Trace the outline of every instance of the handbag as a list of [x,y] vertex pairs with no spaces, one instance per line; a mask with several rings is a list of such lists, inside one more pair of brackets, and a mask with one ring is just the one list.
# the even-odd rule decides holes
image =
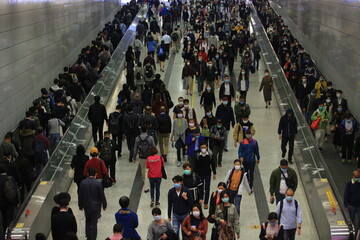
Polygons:
[[283,176],[285,180],[286,186],[289,188],[294,189],[294,185],[295,185],[292,179],[288,178],[286,178],[284,174],[281,170],[280,168],[281,173]]
[[[166,180],[167,179],[167,175],[164,164],[161,168],[162,176],[162,178]],[[164,158],[162,157],[161,157],[162,159]]]
[[215,224],[211,231],[211,240],[218,240],[219,234],[218,235],[218,230],[215,226]]
[[318,129],[320,124],[321,118],[318,118],[312,122],[310,128],[314,130],[317,130]]
[[[103,175],[102,184],[104,188],[108,188],[112,186],[113,185],[112,181],[108,175]],[[102,163],[101,165],[102,160],[100,158],[100,165],[101,171],[103,171],[102,168]]]
[[73,168],[70,168],[68,173],[68,177],[72,179],[74,178],[74,174],[75,172]]
[[330,126],[330,132],[333,133],[335,132],[336,128],[336,126],[334,124]]
[[252,74],[255,73],[255,67],[254,66],[250,66],[250,69]]

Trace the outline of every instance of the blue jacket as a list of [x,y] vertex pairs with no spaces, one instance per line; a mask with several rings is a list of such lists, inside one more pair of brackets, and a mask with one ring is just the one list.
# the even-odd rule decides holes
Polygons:
[[[194,141],[192,141],[192,138],[195,137],[193,134],[191,134],[186,138],[185,143],[188,147],[187,152],[188,156],[193,157],[195,157],[197,151],[200,151],[200,145],[201,143],[205,142],[205,137],[202,135],[200,135],[200,137]],[[198,142],[198,148],[196,152],[195,150],[196,142],[197,144]]]
[[129,209],[125,208],[122,208],[124,209],[120,209],[117,213],[115,213],[116,224],[117,223],[122,225],[124,230],[123,233],[123,238],[130,239],[141,239],[141,238],[135,229],[137,228],[139,223],[137,214]]
[[255,162],[255,155],[258,161],[259,159],[260,161],[259,147],[257,142],[255,139],[251,139],[250,141],[247,139],[243,139],[245,140],[242,140],[239,146],[238,153],[239,158],[243,158],[243,161],[246,162]]

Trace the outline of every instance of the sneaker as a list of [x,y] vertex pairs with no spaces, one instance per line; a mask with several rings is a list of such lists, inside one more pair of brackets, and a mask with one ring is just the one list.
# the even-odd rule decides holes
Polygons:
[[289,163],[291,164],[295,163],[293,161],[289,159]]
[[154,201],[151,201],[150,206],[150,207],[154,207]]
[[208,204],[204,204],[204,209],[208,209]]
[[177,167],[180,167],[181,166],[181,162],[179,160],[177,163]]
[[282,158],[285,158],[285,153],[282,153]]
[[345,165],[346,161],[345,159],[342,159],[342,164]]
[[149,191],[149,189],[145,189],[144,192],[144,193],[148,193]]
[[265,108],[268,108],[268,106],[267,104]]
[[159,207],[160,205],[159,201],[158,203],[157,201],[155,204],[156,207]]
[[222,164],[220,163],[218,163],[218,167],[222,167]]
[[228,149],[226,148],[223,150],[226,152],[228,152]]
[[117,183],[116,182],[116,179],[114,178],[110,178],[113,184]]

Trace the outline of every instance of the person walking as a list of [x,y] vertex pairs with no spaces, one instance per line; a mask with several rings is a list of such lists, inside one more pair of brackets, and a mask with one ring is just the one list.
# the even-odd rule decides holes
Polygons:
[[172,224],[162,217],[162,213],[160,208],[154,207],[151,212],[154,219],[150,224],[148,228],[147,236],[147,240],[153,240],[166,239],[170,236],[168,236],[169,232],[173,230]]
[[356,214],[358,217],[358,225],[354,227],[356,228],[354,229],[358,230],[360,225],[359,223],[360,217],[360,173],[359,171],[355,171],[354,170],[352,179],[346,183],[344,195],[344,203],[345,207],[349,212],[352,223],[355,224]]
[[200,204],[196,204],[192,207],[191,212],[191,214],[186,217],[182,223],[182,230],[185,234],[187,236],[186,239],[188,240],[192,240],[199,239],[206,240],[206,236],[208,229],[208,222],[204,215]]
[[[169,190],[168,195],[168,221],[172,223],[173,229],[179,237],[180,227],[184,220],[189,214],[194,203],[191,192],[187,188],[183,187],[183,178],[178,175],[172,179],[174,187]],[[185,239],[185,235],[183,232],[183,239]]]
[[204,209],[208,209],[209,198],[210,194],[211,177],[211,173],[213,173],[213,178],[215,181],[216,177],[216,163],[212,155],[208,149],[207,144],[203,142],[200,146],[201,150],[197,155],[194,168],[194,172],[199,176],[203,184],[203,187],[205,191],[204,194],[203,201],[204,205]]
[[99,155],[100,159],[104,162],[108,171],[110,170],[110,178],[114,185],[115,182],[116,184],[116,179],[115,175],[116,169],[115,170],[116,162],[116,155],[115,151],[117,150],[117,146],[115,141],[110,139],[110,132],[106,131],[104,133],[104,139],[98,142],[97,147],[99,150]]
[[352,118],[350,113],[347,112],[345,115],[345,118],[341,123],[339,127],[342,134],[342,163],[345,164],[345,162],[351,163],[352,156],[354,149],[355,134],[358,130],[359,128],[357,122]]
[[259,237],[260,240],[282,240],[283,238],[283,225],[279,224],[278,221],[278,217],[275,211],[268,214],[268,221],[264,223],[262,223],[261,227],[261,231]]
[[167,162],[167,157],[169,146],[170,135],[172,127],[172,123],[171,118],[167,112],[166,113],[166,109],[163,105],[160,109],[160,115],[156,116],[158,127],[158,136],[160,151],[161,155],[164,159],[165,162]]
[[229,101],[227,97],[223,97],[222,100],[222,104],[217,107],[216,114],[216,118],[222,120],[222,124],[223,124],[226,130],[225,135],[225,142],[224,151],[227,152],[228,152],[228,134],[230,130],[230,124],[231,124],[233,128],[235,126],[235,122],[233,108],[229,105]]
[[176,26],[171,34],[172,47],[175,54],[179,52],[180,46],[181,35],[179,30]]
[[285,193],[288,188],[290,188],[296,191],[298,183],[298,180],[296,172],[292,168],[288,167],[288,161],[284,159],[283,158],[280,162],[280,166],[274,170],[273,170],[271,175],[270,178],[270,185],[269,189],[270,195],[270,203],[274,203],[274,195],[276,199],[276,204],[277,204],[284,199],[285,199]]
[[253,188],[254,175],[255,163],[259,164],[260,162],[259,146],[257,141],[256,140],[252,138],[252,134],[250,129],[249,129],[245,131],[246,139],[242,140],[239,146],[238,153],[239,158],[242,163],[244,167],[245,172],[248,172],[247,176],[249,180],[249,184],[251,189]]
[[217,164],[220,168],[222,165],[222,157],[225,144],[226,134],[226,129],[223,125],[223,123],[221,119],[217,119],[217,121],[216,125],[212,126],[210,130],[210,148],[213,152],[213,157],[216,165]]
[[195,130],[186,137],[185,144],[187,147],[188,160],[192,168],[194,168],[195,161],[196,157],[196,155],[200,150],[200,145],[205,142],[205,137],[201,135],[199,128],[196,128]]
[[314,129],[315,133],[315,138],[317,147],[321,150],[322,150],[322,146],[324,142],[326,129],[328,124],[328,115],[326,111],[324,111],[324,104],[322,103],[320,103],[318,109],[312,113],[311,120],[314,121],[316,120],[319,121],[317,125],[317,129]]
[[266,108],[270,107],[272,99],[272,92],[274,91],[273,80],[271,76],[269,76],[269,71],[265,69],[264,74],[265,75],[262,79],[262,81],[260,85],[259,92],[263,91],[264,99],[264,100],[266,104]]
[[90,121],[92,125],[92,134],[94,143],[96,144],[98,140],[98,134],[99,136],[99,140],[103,140],[103,128],[104,122],[105,120],[108,124],[108,118],[105,106],[104,105],[100,103],[100,95],[99,97],[98,95],[94,97],[94,103],[89,107],[88,118]]
[[234,167],[228,171],[227,175],[225,176],[224,181],[226,184],[231,197],[231,201],[235,206],[237,210],[239,217],[240,215],[240,206],[244,187],[247,191],[250,196],[252,192],[250,187],[249,184],[247,176],[248,173],[244,171],[244,169],[241,165],[241,163],[239,159],[235,159],[237,160],[234,160]]
[[214,93],[211,86],[208,84],[206,85],[206,89],[202,94],[200,100],[200,107],[203,107],[206,115],[207,110],[211,110],[212,112],[213,106],[216,107],[216,102]]
[[195,73],[194,74],[194,69],[189,60],[187,60],[182,70],[183,89],[184,90],[186,90],[186,95],[190,94],[191,95],[193,90],[192,81],[193,78]]
[[227,97],[228,101],[228,106],[232,107],[231,106],[231,102],[234,101],[235,101],[235,89],[233,85],[230,81],[230,77],[227,75],[225,75],[224,78],[224,82],[221,84],[219,92],[219,99],[220,101],[223,100],[224,97]]
[[286,147],[289,142],[289,146],[288,159],[289,163],[293,164],[292,158],[294,147],[294,143],[295,137],[298,131],[297,128],[297,121],[291,108],[288,108],[286,112],[281,118],[279,122],[278,129],[279,140],[281,140],[281,144],[282,156],[283,159],[285,156],[287,151]]
[[51,215],[51,225],[52,239],[55,240],[62,240],[66,239],[66,234],[69,232],[77,233],[77,223],[75,217],[72,212],[68,212],[69,206],[69,200],[63,198],[59,200],[59,212]]
[[180,167],[181,163],[181,149],[183,153],[184,156],[185,154],[185,132],[188,127],[188,124],[186,120],[183,116],[183,111],[179,110],[176,116],[177,117],[173,122],[172,127],[173,125],[172,132],[170,138],[172,142],[172,145],[176,148],[177,152],[177,166]]
[[123,239],[139,240],[141,238],[137,232],[136,229],[139,225],[138,216],[137,214],[129,209],[130,199],[126,196],[122,196],[119,200],[119,205],[122,208],[115,213],[115,219],[117,224],[121,224],[122,225],[124,230],[123,233]]
[[286,190],[285,195],[285,199],[279,202],[276,207],[276,212],[278,216],[279,222],[283,227],[283,239],[286,240],[294,240],[295,238],[295,234],[301,235],[302,215],[302,211],[300,206],[297,200],[294,199],[294,190],[290,188]]
[[239,218],[237,210],[234,204],[230,203],[230,198],[231,196],[228,190],[223,190],[220,195],[221,201],[216,207],[215,214],[215,220],[218,227],[218,238],[216,239],[235,239],[235,234],[239,240],[240,236],[240,233]]
[[128,113],[124,116],[123,123],[124,135],[126,136],[128,151],[129,149],[129,162],[133,162],[134,149],[135,141],[136,137],[140,134],[140,130],[139,127],[141,124],[141,117],[133,112],[133,106],[134,105],[130,104],[127,107],[127,108]]
[[251,110],[249,104],[246,103],[246,97],[242,95],[240,95],[238,104],[235,104],[234,110],[235,112],[236,122],[239,122],[244,116],[248,116],[249,117],[251,113]]
[[86,153],[85,149],[83,145],[78,145],[76,150],[76,154],[73,157],[70,165],[71,167],[74,171],[74,181],[77,185],[78,188],[77,193],[79,194],[80,185],[83,180],[85,179],[84,172],[85,165],[88,160],[89,160],[89,156],[84,154]]
[[93,146],[90,150],[90,155],[92,158],[86,162],[83,173],[85,177],[88,177],[88,173],[90,168],[95,168],[96,170],[96,179],[100,179],[99,180],[103,179],[104,175],[108,175],[108,173],[106,165],[104,161],[97,157],[99,154],[98,148],[94,147]]
[[[162,177],[162,168],[164,165],[164,158],[156,154],[158,153],[156,146],[153,146],[149,148],[149,156],[147,157],[145,166],[148,170],[148,176],[150,184],[150,192],[151,200],[150,207],[153,207],[154,205],[158,206],[160,205],[159,201],[160,197],[160,188]],[[156,198],[154,197],[155,195],[155,189],[156,191]]]
[[142,159],[146,159],[149,155],[149,151],[150,147],[155,146],[155,142],[153,137],[152,136],[148,134],[148,130],[146,126],[142,126],[141,129],[141,133],[140,135],[136,137],[133,152],[133,161],[134,163],[139,152],[139,158]]
[[209,215],[208,219],[210,223],[215,223],[215,212],[216,208],[221,202],[221,198],[220,196],[222,191],[226,190],[227,188],[226,183],[222,182],[219,182],[217,186],[217,188],[211,195],[210,203],[209,208]]
[[86,224],[85,228],[86,236],[88,240],[97,240],[97,226],[98,220],[100,216],[101,206],[105,212],[107,207],[107,203],[102,184],[96,180],[97,170],[94,168],[89,168],[87,173],[88,177],[81,182],[78,197],[78,204],[80,210],[84,210],[85,214],[85,218]]
[[255,128],[253,123],[249,121],[249,117],[247,116],[243,116],[243,118],[235,125],[233,134],[234,146],[237,147],[237,144],[241,142],[242,140],[246,138],[244,132],[248,129],[252,130],[251,131],[252,136],[254,136],[256,132]]
[[122,109],[120,103],[118,106],[117,104],[115,111],[111,113],[110,112],[109,119],[108,129],[111,134],[112,138],[112,140],[114,140],[117,147],[117,156],[120,157],[122,156],[122,148],[123,132],[124,132],[123,128],[123,124],[124,114],[122,113]]
[[204,190],[204,186],[202,180],[193,170],[190,164],[188,163],[184,163],[183,166],[183,186],[187,188],[191,193],[192,195],[192,199],[193,199],[195,203],[199,203],[202,204],[203,202]]

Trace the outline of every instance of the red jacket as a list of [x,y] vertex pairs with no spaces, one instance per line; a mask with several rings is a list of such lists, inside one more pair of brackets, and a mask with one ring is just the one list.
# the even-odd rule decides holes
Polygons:
[[[186,234],[189,232],[193,233],[189,236],[187,236],[187,240],[193,240],[195,239],[195,235],[194,232],[191,231],[190,228],[192,226],[190,218],[190,215],[188,215],[184,220],[182,224],[181,223],[181,227],[185,234]],[[201,220],[200,224],[196,230],[195,233],[200,234],[200,236],[202,240],[206,240],[206,236],[208,228],[208,222],[205,218]]]
[[146,160],[146,168],[148,168],[148,178],[162,178],[162,166],[164,166],[164,160],[161,156],[157,155],[151,155],[153,156],[149,156]]
[[99,179],[103,179],[103,176],[108,174],[107,168],[103,160],[101,160],[101,166],[100,163],[100,159],[96,157],[94,157],[92,158],[86,162],[84,169],[84,176],[87,177],[88,177],[88,169],[90,168],[94,168],[98,171],[97,172],[96,178]]

